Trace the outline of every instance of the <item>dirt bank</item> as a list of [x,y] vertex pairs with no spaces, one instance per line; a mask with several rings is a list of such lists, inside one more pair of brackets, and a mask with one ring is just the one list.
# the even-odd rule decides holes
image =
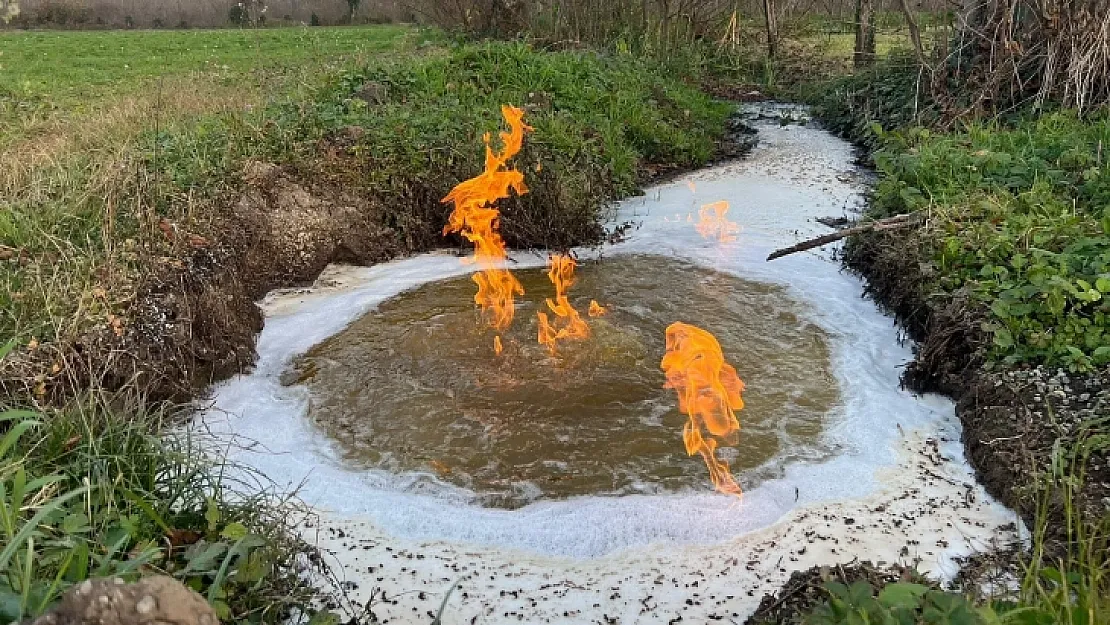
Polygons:
[[[930,299],[926,284],[929,264],[914,256],[923,248],[912,239],[924,235],[917,231],[873,232],[852,240],[844,251],[845,264],[868,280],[867,293],[896,317],[916,343],[915,358],[903,374],[903,383],[913,391],[942,393],[957,400],[957,412],[964,429],[964,444],[970,461],[988,492],[1019,512],[1031,528],[1036,518],[1038,500],[1037,478],[1052,468],[1054,449],[1071,450],[1101,426],[1104,432],[1110,408],[1110,369],[1082,374],[1038,367],[1007,370],[985,367],[983,353],[990,339],[980,327],[985,317],[982,305],[959,293],[942,299]],[[1110,458],[1096,450],[1091,456],[1078,502],[1091,512],[1104,511],[1110,504]],[[1060,515],[1062,502],[1053,500],[1050,511],[1049,534],[1065,530]]]
[[[460,240],[443,238],[440,232],[448,211],[438,190],[412,183],[402,205],[386,205],[380,196],[345,182],[345,176],[355,176],[365,164],[358,160],[354,144],[360,129],[351,127],[320,145],[319,162],[308,168],[249,162],[229,191],[210,201],[205,217],[187,228],[164,218],[157,222],[161,249],[144,253],[143,273],[125,313],[114,323],[85,334],[71,344],[18,353],[6,360],[2,385],[8,396],[33,396],[41,402],[59,403],[86,389],[137,391],[149,400],[187,401],[207,385],[248,368],[254,360],[254,342],[263,320],[255,302],[270,290],[311,284],[329,263],[369,265],[447,245],[460,245]],[[528,172],[532,194],[504,202],[502,230],[509,245],[518,248],[563,248],[600,242],[605,232],[585,211],[575,214],[558,213],[559,200],[545,195],[558,185],[544,181],[562,174],[547,170]],[[741,157],[754,146],[754,133],[736,117],[730,118],[718,141],[714,162]],[[642,162],[639,176],[645,185],[676,175],[683,168],[672,162]],[[522,163],[538,159],[525,145]]]

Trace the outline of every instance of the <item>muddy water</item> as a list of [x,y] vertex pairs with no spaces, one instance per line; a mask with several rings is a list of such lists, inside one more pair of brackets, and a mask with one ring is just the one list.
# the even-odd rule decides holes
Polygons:
[[738,444],[721,449],[744,488],[775,472],[769,460],[819,459],[828,453],[819,442],[826,413],[839,402],[827,336],[819,327],[804,320],[801,306],[777,286],[749,281],[660,256],[622,256],[582,265],[570,299],[584,313],[591,298],[608,307],[606,316],[589,320],[593,336],[584,342],[563,342],[554,356],[536,342],[536,313],[554,290],[542,269],[517,271],[527,291],[500,358],[492,352],[492,334],[482,326],[473,305],[474,284],[467,276],[429,283],[390,299],[298,360],[285,382],[301,381],[310,387],[310,419],[336,442],[350,464],[395,472],[424,471],[475,493],[478,504],[512,509],[539,499],[595,494],[654,493],[710,489],[703,460],[685,455],[680,436],[685,417],[676,410],[674,392],[664,389],[659,363],[664,351],[664,329],[675,320],[695,323],[714,333],[747,385]]

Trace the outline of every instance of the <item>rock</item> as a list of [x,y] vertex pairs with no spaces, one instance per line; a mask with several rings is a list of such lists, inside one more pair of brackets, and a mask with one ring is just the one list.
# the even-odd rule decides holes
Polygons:
[[219,625],[219,621],[214,611],[201,596],[174,579],[162,575],[143,579],[133,584],[128,584],[119,579],[87,580],[67,591],[55,609],[29,622],[34,625]]

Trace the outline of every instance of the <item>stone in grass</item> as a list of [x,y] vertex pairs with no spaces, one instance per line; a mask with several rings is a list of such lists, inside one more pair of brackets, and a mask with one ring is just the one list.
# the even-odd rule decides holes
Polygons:
[[219,625],[219,621],[214,611],[200,595],[170,577],[152,576],[129,585],[119,579],[106,579],[88,580],[71,588],[53,610],[28,623],[32,625]]

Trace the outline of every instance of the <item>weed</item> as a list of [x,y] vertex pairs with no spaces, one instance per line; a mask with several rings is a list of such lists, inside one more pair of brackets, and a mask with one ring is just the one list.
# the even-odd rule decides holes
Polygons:
[[47,415],[21,411],[0,412],[0,502],[0,529],[5,546],[0,555],[0,617],[12,622],[45,611],[70,586],[90,577],[115,576],[130,580],[152,571],[171,575],[205,596],[225,623],[274,623],[311,600],[314,593],[301,578],[298,552],[308,551],[291,529],[296,509],[280,498],[259,491],[257,485],[237,482],[222,463],[194,440],[170,436],[159,438],[152,433],[161,417],[131,410],[129,419],[92,403]]

